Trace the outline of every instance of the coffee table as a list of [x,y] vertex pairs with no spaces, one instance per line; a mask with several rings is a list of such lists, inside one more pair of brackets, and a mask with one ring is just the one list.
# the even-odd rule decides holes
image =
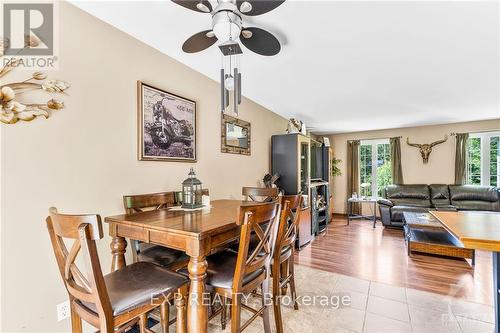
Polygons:
[[412,252],[416,252],[458,258],[471,259],[473,267],[475,264],[475,249],[465,248],[460,241],[447,231],[439,221],[429,213],[403,212],[405,238],[407,245],[408,256],[411,256]]

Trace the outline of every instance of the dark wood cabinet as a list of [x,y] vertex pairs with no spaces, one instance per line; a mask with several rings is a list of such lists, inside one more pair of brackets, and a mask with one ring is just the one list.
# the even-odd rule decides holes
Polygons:
[[326,229],[326,225],[330,222],[330,168],[331,152],[330,148],[304,135],[296,133],[297,134],[274,135],[271,140],[272,144],[272,173],[281,175],[276,184],[286,193],[291,195],[302,193],[304,197],[304,205],[302,209],[299,227],[297,245],[300,248],[312,241],[314,237]]
[[311,217],[311,211],[310,207],[302,208],[298,229],[297,246],[299,249],[303,247],[311,242],[313,238],[312,232]]
[[[305,195],[309,195],[310,176],[310,139],[304,135],[298,134],[273,135],[271,139],[272,145],[272,174],[278,173],[280,177],[277,182],[278,186],[288,195],[292,195],[301,193]],[[308,199],[303,201],[308,204]]]
[[298,133],[294,134],[276,135],[271,137],[272,147],[272,174],[278,173],[280,176],[276,184],[283,190],[285,195],[291,195],[300,193],[304,195],[303,205],[302,209],[297,242],[297,247],[302,247],[310,242],[313,238],[311,220],[310,203],[309,199],[310,189],[310,141],[309,137]]

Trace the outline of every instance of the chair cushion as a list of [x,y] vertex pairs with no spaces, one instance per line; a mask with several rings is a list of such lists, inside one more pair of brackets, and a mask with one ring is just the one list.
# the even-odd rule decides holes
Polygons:
[[[118,270],[104,276],[105,282],[114,316],[119,315],[143,305],[151,302],[153,296],[166,296],[190,281],[184,276],[157,265],[145,262],[137,262]],[[91,303],[82,302],[86,307],[95,312],[97,312],[95,304]]]
[[184,252],[172,249],[157,245],[153,245],[145,249],[138,254],[138,260],[142,262],[148,262],[160,265],[161,266],[168,267],[173,264],[189,260],[189,258]]
[[426,213],[427,212],[434,209],[424,207],[404,206],[395,206],[391,208],[391,221],[396,222],[402,222],[403,220],[403,213],[406,212]]
[[[235,267],[236,267],[237,253],[230,251],[222,251],[207,257],[208,269],[207,268],[206,285],[214,287],[228,289],[232,289]],[[246,275],[243,279],[243,285],[247,284],[260,275],[265,269],[261,269]],[[178,272],[180,273],[188,275],[187,269],[182,269]]]

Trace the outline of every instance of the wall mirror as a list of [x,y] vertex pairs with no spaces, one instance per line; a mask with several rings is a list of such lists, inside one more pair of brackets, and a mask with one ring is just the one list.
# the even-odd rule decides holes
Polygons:
[[241,154],[246,155],[250,155],[251,151],[251,127],[249,122],[223,114],[222,116],[221,129],[221,151],[225,153]]

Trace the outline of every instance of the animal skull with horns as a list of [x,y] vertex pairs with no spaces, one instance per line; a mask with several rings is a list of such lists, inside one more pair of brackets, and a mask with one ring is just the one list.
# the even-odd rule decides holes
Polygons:
[[410,146],[419,148],[423,161],[424,164],[427,164],[428,162],[429,157],[432,151],[432,148],[437,145],[443,143],[447,141],[448,137],[449,136],[445,135],[444,139],[433,142],[429,144],[418,144],[410,143],[408,136],[407,139],[407,144]]

